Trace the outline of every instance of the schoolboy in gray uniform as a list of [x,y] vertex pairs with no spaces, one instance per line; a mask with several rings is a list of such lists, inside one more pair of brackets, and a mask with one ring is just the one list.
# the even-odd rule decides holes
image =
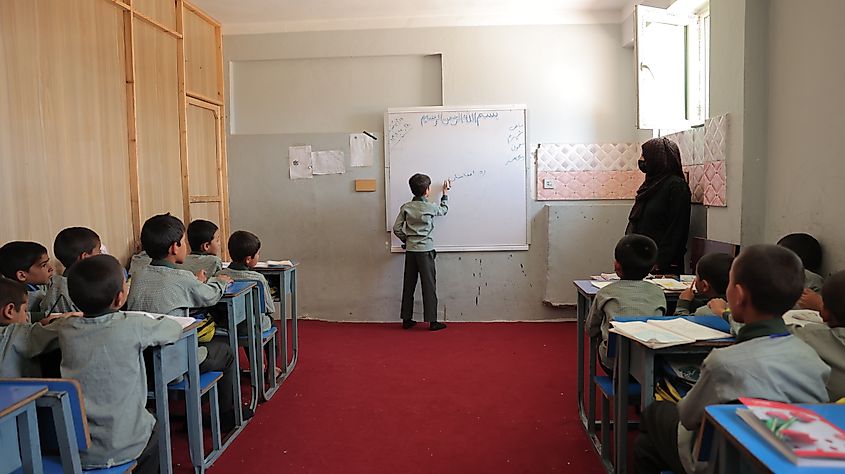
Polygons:
[[[66,270],[79,260],[92,256],[101,254],[101,239],[93,230],[83,227],[70,227],[59,232],[54,241],[54,254]],[[70,299],[67,288],[67,278],[56,271],[52,276],[48,285],[45,296],[40,305],[40,311],[45,314],[71,312],[78,312],[79,310]]]
[[252,270],[260,260],[260,251],[261,243],[256,235],[246,231],[235,231],[228,240],[228,247],[232,262],[226,269],[222,269],[218,274],[228,276],[234,280],[246,280],[259,282],[263,286],[265,309],[261,319],[261,332],[269,330],[272,324],[272,317],[275,307],[270,287],[265,277],[260,273]]
[[393,232],[399,240],[403,242],[405,250],[405,258],[402,301],[400,314],[403,329],[411,329],[416,323],[413,319],[414,296],[418,275],[421,281],[425,321],[430,323],[429,330],[434,331],[447,328],[445,324],[437,321],[436,268],[435,264],[436,254],[431,234],[434,228],[434,217],[447,215],[448,210],[447,195],[451,182],[447,180],[443,186],[443,192],[439,205],[428,201],[431,181],[427,175],[417,173],[409,179],[409,185],[414,196],[413,200],[402,205],[393,227]]
[[28,292],[28,305],[31,322],[38,322],[46,316],[40,309],[41,302],[46,294],[46,286],[54,271],[46,248],[42,245],[34,242],[18,241],[12,241],[0,247],[0,273],[7,278],[26,284]]
[[822,262],[823,254],[820,243],[811,235],[804,233],[794,233],[785,236],[778,241],[777,245],[790,249],[799,256],[804,266],[805,280],[805,288],[817,292],[821,292],[824,282],[823,277],[818,274]]
[[[177,264],[183,262],[187,252],[184,224],[178,219],[168,213],[149,218],[142,227],[141,240],[144,249],[152,259],[150,264],[133,276],[127,302],[127,310],[182,316],[192,309],[210,307],[219,302],[231,279],[225,275],[209,279],[205,282],[199,280],[197,276],[186,270],[177,268]],[[234,414],[232,380],[235,375],[233,366],[234,356],[226,337],[215,337],[204,340],[200,335],[200,346],[207,348],[207,355],[200,365],[200,372],[220,371],[224,374],[219,383],[221,415],[224,432],[234,427]],[[252,411],[246,407],[242,409],[245,421],[252,416]],[[214,324],[209,320],[206,327]]]
[[657,285],[643,280],[649,273],[657,260],[657,245],[650,237],[631,233],[619,240],[614,251],[614,268],[620,279],[600,289],[595,296],[586,321],[586,330],[590,337],[603,337],[599,349],[600,361],[606,371],[610,371],[607,356],[607,343],[611,321],[620,316],[665,315],[667,305],[663,289]]
[[219,256],[221,248],[221,236],[218,226],[208,220],[197,219],[190,223],[187,228],[187,237],[191,251],[185,258],[184,262],[178,265],[181,268],[189,271],[194,274],[204,271],[206,276],[211,277],[216,275],[222,268],[222,262]]
[[813,348],[825,363],[831,367],[831,373],[827,386],[828,393],[832,402],[837,401],[845,396],[845,271],[840,271],[827,279],[822,290],[823,305],[820,312],[828,324],[808,324],[802,327],[790,326],[790,331]]
[[58,335],[53,326],[45,326],[29,322],[27,311],[27,289],[25,285],[7,278],[0,276],[0,378],[38,377],[42,376],[40,365],[36,357],[43,353],[55,350],[58,346]]
[[638,438],[634,448],[636,473],[654,473],[670,469],[676,473],[692,472],[698,468],[692,458],[693,438],[700,425],[706,406],[734,401],[744,396],[791,403],[820,403],[829,401],[825,386],[831,370],[805,342],[789,334],[781,315],[791,308],[803,290],[804,278],[802,264],[798,257],[788,249],[772,245],[756,245],[747,248],[735,260],[731,268],[727,296],[734,319],[745,324],[739,332],[736,345],[713,350],[703,362],[699,380],[677,405],[669,402],[653,402],[643,414]]
[[146,409],[147,379],[142,351],[149,347],[173,343],[181,336],[182,330],[180,324],[167,319],[156,320],[145,316],[129,315],[119,310],[126,301],[128,290],[121,265],[113,256],[99,255],[79,261],[68,270],[68,287],[71,298],[84,313],[84,318],[69,318],[56,322],[62,356],[61,372],[63,377],[78,380],[82,388],[92,443],[90,448],[79,453],[83,469],[104,468],[134,460],[139,463],[134,472],[158,472],[157,420]]
[[690,288],[680,293],[676,308],[675,315],[711,316],[715,314],[708,306],[708,302],[715,298],[724,298],[729,279],[729,273],[733,257],[725,253],[711,253],[701,257],[697,264],[695,281]]

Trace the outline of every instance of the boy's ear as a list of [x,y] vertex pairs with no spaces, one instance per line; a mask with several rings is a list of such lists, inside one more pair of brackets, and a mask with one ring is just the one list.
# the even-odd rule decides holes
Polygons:
[[620,263],[616,260],[614,260],[614,270],[616,274],[621,276],[622,272],[622,267]]
[[15,309],[15,305],[11,302],[0,308],[0,320],[12,320],[12,314]]
[[128,286],[125,280],[122,288],[113,301],[112,306],[114,309],[118,309],[122,308],[125,304],[128,298]]
[[173,243],[172,243],[170,247],[168,249],[168,254],[171,255],[176,255],[177,251],[178,248],[181,247],[181,242],[177,241]]
[[709,292],[711,289],[711,287],[708,281],[706,280],[700,280],[701,282],[702,292]]
[[18,281],[22,283],[26,283],[27,276],[27,272],[26,272],[22,270],[18,270],[17,272],[16,270],[15,276],[17,280]]
[[202,244],[200,250],[203,252],[208,252],[209,248],[210,248],[211,244],[210,242],[206,242]]

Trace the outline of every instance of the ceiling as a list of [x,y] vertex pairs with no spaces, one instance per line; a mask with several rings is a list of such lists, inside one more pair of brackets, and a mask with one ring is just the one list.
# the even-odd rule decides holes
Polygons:
[[312,31],[447,26],[526,24],[593,23],[619,22],[631,10],[632,0],[236,0],[192,0],[195,4],[222,23],[224,34],[238,34],[293,31]]

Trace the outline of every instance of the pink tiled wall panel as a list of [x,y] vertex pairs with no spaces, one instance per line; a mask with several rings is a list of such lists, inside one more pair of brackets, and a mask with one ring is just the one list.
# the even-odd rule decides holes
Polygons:
[[[537,200],[590,200],[613,199],[633,199],[639,186],[642,184],[644,175],[639,171],[538,171],[537,194]],[[543,189],[543,183],[546,178],[553,179],[554,189]]]
[[702,180],[703,196],[703,203],[708,206],[727,207],[726,194],[726,161],[705,162]]

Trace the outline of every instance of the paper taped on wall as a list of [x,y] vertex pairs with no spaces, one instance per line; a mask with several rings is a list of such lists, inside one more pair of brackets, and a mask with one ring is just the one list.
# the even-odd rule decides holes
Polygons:
[[371,137],[364,133],[353,133],[355,134],[350,134],[349,139],[351,166],[354,167],[365,167],[372,166],[374,162],[374,141]]
[[289,147],[289,157],[290,179],[311,179],[313,176],[313,168],[311,146],[307,145],[308,146],[295,146]]
[[331,150],[327,151],[322,151],[312,152],[312,157],[314,165],[313,174],[317,175],[338,174],[344,174],[345,170],[344,153],[339,150]]

